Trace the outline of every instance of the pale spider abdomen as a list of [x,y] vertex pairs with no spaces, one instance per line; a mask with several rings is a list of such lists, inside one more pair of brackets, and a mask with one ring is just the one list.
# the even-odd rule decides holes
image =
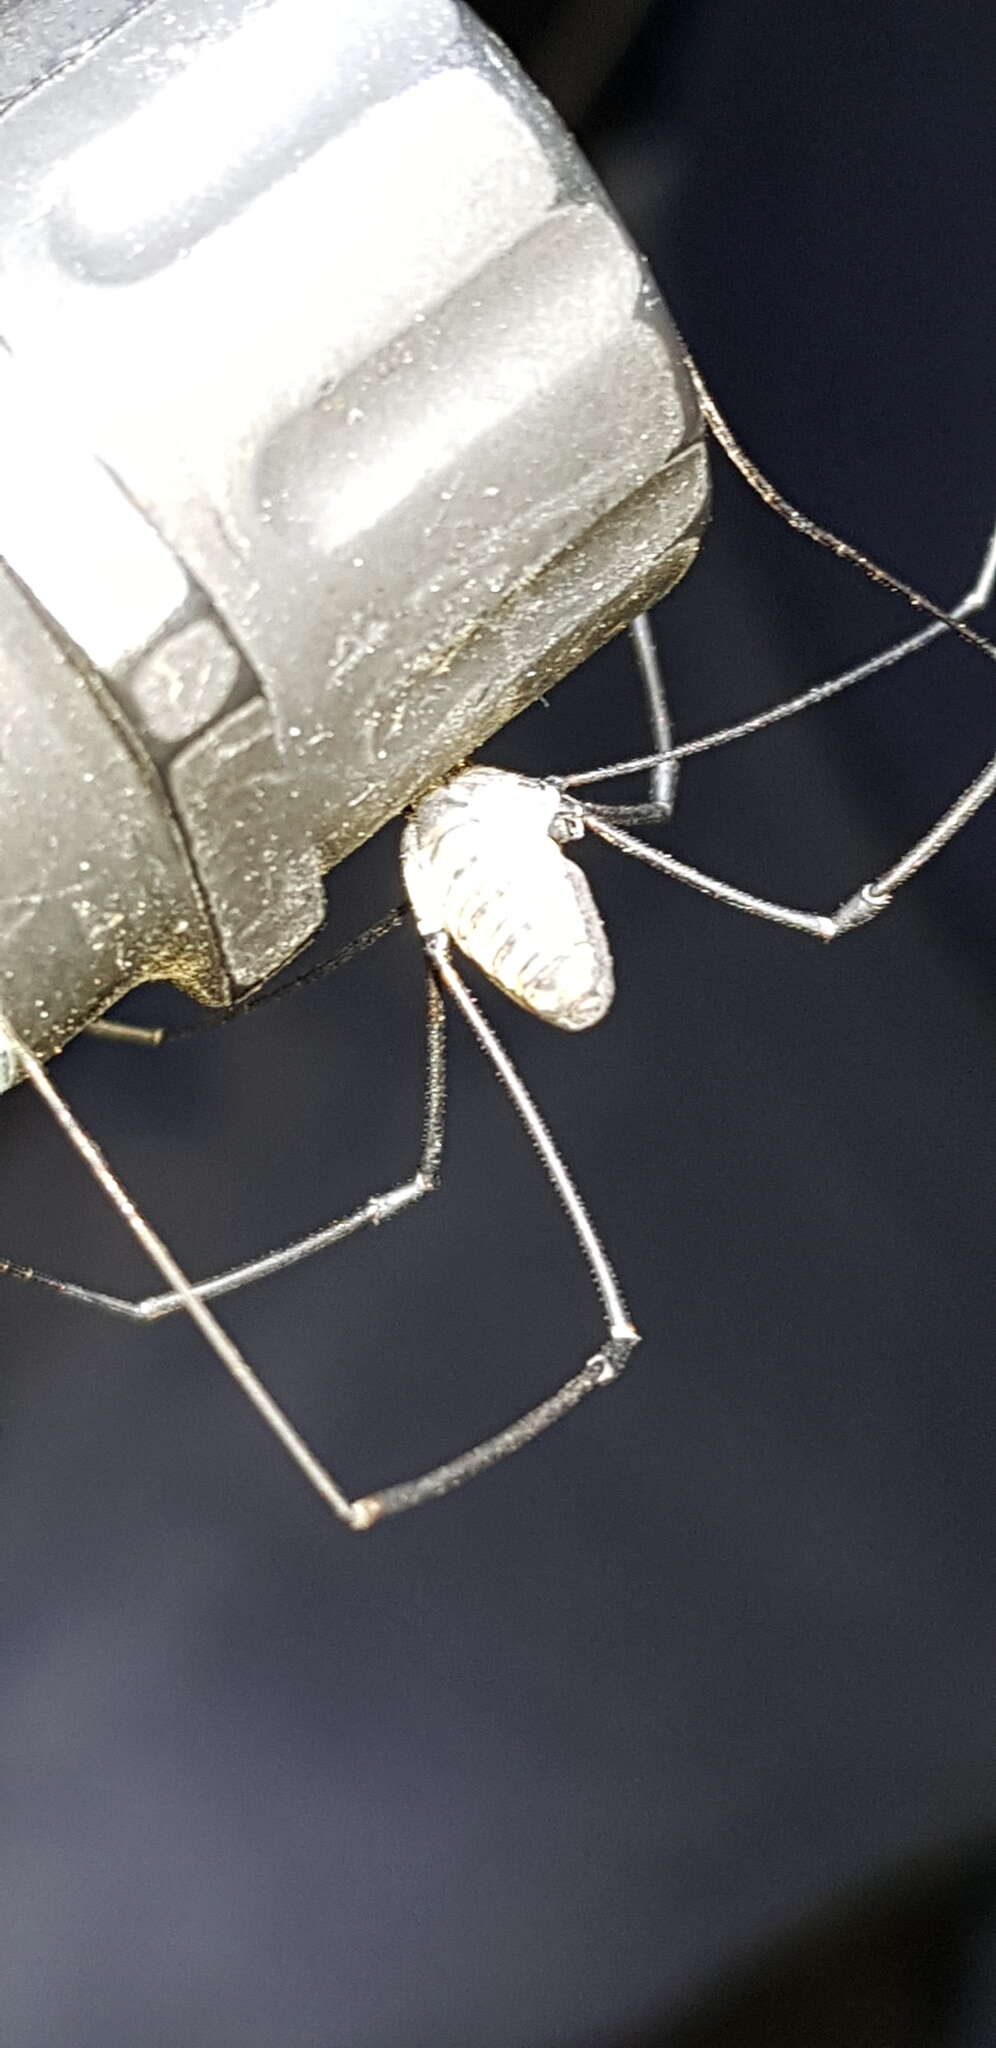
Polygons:
[[419,801],[405,830],[402,845],[403,879],[422,934],[445,933],[511,998],[545,1020],[572,1031],[588,1028],[603,1019],[614,997],[613,967],[607,939],[585,875],[562,851],[551,831],[563,801],[552,786],[500,770],[472,767]]

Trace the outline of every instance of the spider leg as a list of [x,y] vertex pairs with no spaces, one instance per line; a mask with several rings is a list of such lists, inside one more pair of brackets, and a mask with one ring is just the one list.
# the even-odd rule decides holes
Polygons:
[[[714,729],[670,747],[668,758],[676,763],[765,730],[822,703],[916,655],[952,629],[943,618],[892,644],[839,674],[732,725]],[[996,526],[990,533],[975,581],[951,610],[951,619],[958,622],[985,608],[996,589]],[[647,771],[661,765],[661,757],[654,753],[553,779],[558,787],[570,790]],[[623,822],[623,810],[600,805],[601,814]],[[635,809],[628,822],[635,822]]]
[[[678,877],[741,909],[831,939],[864,923],[887,907],[899,889],[924,867],[970,820],[996,791],[996,758],[995,754],[935,823],[892,867],[860,888],[832,914],[816,916],[747,896],[688,868]],[[926,613],[992,661],[996,661],[996,646],[985,636],[871,559],[853,544],[818,524],[788,500],[757,466],[742,447],[686,351],[686,363],[705,419],[720,448],[753,490],[792,529],[856,568],[873,582],[904,598],[912,608]],[[969,593],[969,600],[991,591],[994,571],[992,540],[975,591]],[[592,829],[599,830],[597,817],[591,814]],[[635,852],[637,841],[621,850]],[[636,856],[646,860],[646,850]]]
[[996,646],[987,638],[868,556],[852,543],[828,530],[800,510],[766,477],[742,447],[705,384],[695,364],[686,349],[685,362],[698,397],[702,415],[718,445],[758,497],[790,527],[816,545],[843,559],[874,583],[905,599],[913,609],[927,613],[991,660],[996,662]]
[[516,1451],[563,1417],[596,1387],[617,1378],[639,1340],[612,1268],[581,1197],[547,1127],[511,1059],[452,961],[448,938],[439,934],[425,938],[426,950],[437,976],[456,1004],[509,1095],[536,1148],[564,1208],[591,1271],[606,1327],[606,1340],[585,1366],[550,1397],[505,1429],[466,1452],[412,1480],[387,1487],[353,1504],[356,1512],[368,1512],[371,1521],[408,1510],[450,1492]]
[[[678,762],[659,651],[650,615],[643,612],[629,624],[629,639],[642,685],[645,707],[655,750],[640,763],[650,774],[650,800],[628,804],[607,804],[601,807],[606,816],[627,824],[657,825],[666,822],[673,813],[677,790]],[[560,787],[560,778],[553,778]]]
[[[829,940],[866,923],[889,906],[898,890],[942,850],[996,792],[996,754],[919,840],[889,868],[863,885],[832,913],[813,913],[769,901],[710,876],[617,830],[607,808],[578,803],[578,811],[592,830],[624,852],[710,896],[753,915]],[[825,699],[920,650],[943,631],[953,631],[996,662],[996,646],[964,623],[964,617],[986,605],[996,584],[996,529],[991,533],[976,580],[951,614],[887,573],[850,545],[817,526],[788,503],[759,473],[739,446],[693,370],[706,418],[722,446],[753,487],[793,527],[863,570],[868,576],[933,616],[934,624],[849,671],[755,717],[674,749],[675,758],[702,751],[761,729]],[[652,767],[654,757],[647,757],[554,779],[557,787],[566,791]]]
[[84,1027],[85,1035],[111,1042],[154,1048],[199,1036],[205,1032],[225,1028],[234,1021],[303,987],[315,984],[348,965],[402,927],[410,914],[408,904],[399,904],[386,913],[373,925],[344,943],[329,957],[299,971],[287,980],[272,982],[238,999],[225,1009],[203,1015],[178,1027],[141,1027],[119,1022],[112,1018],[101,1018]]
[[[386,1191],[373,1195],[347,1215],[291,1244],[193,1284],[188,1289],[199,1301],[207,1301],[237,1290],[321,1252],[368,1225],[388,1221],[438,1187],[445,1121],[445,1017],[442,999],[433,973],[427,974],[427,1042],[423,1136],[417,1169],[411,1178]],[[150,1322],[187,1307],[187,1288],[135,1300],[110,1295],[1,1259],[0,1273],[21,1281],[40,1285],[74,1300],[135,1321]]]
[[[826,701],[874,675],[900,664],[952,630],[944,620],[936,620],[920,631],[888,646],[875,655],[827,680],[775,705],[756,715],[727,727],[717,729],[681,744],[672,751],[678,760],[709,751],[772,726]],[[990,531],[976,580],[952,608],[951,618],[960,621],[987,607],[996,586],[996,531],[995,527]]]
[[[156,1049],[164,1043],[167,1035],[163,1029],[134,1026],[102,1018],[82,1027],[82,1035],[109,1042]],[[0,1036],[0,1094],[23,1078],[10,1045],[4,1043]],[[16,1268],[16,1276],[21,1278],[32,1277],[25,1268]],[[0,1270],[5,1270],[1,1261]]]
[[628,807],[616,806],[607,807],[620,822],[655,824],[665,822],[672,815],[676,799],[679,769],[674,750],[674,737],[659,649],[650,614],[642,613],[629,625],[630,642],[642,684],[648,722],[657,758],[650,770],[650,801]]
[[[448,941],[436,937],[425,945],[432,974],[450,992],[506,1087],[541,1156],[591,1268],[606,1324],[606,1340],[581,1370],[546,1401],[533,1408],[506,1429],[458,1457],[414,1480],[351,1500],[305,1442],[148,1221],[138,1209],[91,1136],[84,1130],[41,1063],[11,1027],[0,1021],[24,1073],[104,1193],[169,1286],[168,1301],[181,1307],[296,1465],[334,1514],[354,1531],[366,1531],[378,1521],[450,1491],[519,1449],[562,1417],[598,1385],[616,1378],[639,1340],[606,1255],[566,1167],[520,1076],[449,959]],[[442,1010],[442,996],[433,978],[434,1000]]]
[[80,1124],[41,1063],[5,1020],[0,1020],[28,1080],[43,1101],[113,1207],[116,1209],[170,1289],[180,1297],[184,1310],[203,1335],[208,1345],[306,1478],[337,1517],[356,1530],[370,1525],[318,1460],[208,1306],[199,1297],[166,1245],[140,1212],[91,1136]]
[[85,1035],[104,1041],[158,1049],[165,1041],[166,1031],[159,1027],[141,1027],[101,1018],[84,1027]]
[[770,901],[726,883],[695,868],[613,826],[594,806],[578,805],[579,813],[590,830],[619,850],[717,900],[752,915],[829,941],[866,923],[889,907],[897,892],[963,828],[996,791],[996,755],[926,834],[889,869],[861,886],[832,913],[815,913]]

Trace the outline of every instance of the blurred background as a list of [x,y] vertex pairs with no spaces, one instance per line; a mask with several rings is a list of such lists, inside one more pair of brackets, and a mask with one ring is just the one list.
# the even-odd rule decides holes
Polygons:
[[[830,950],[720,909],[598,847],[583,853],[615,944],[620,995],[604,1027],[571,1041],[487,1000],[590,1198],[646,1339],[623,1383],[475,1488],[355,1543],[330,1522],[192,1335],[168,1323],[147,1334],[12,1286],[4,1293],[1,2037],[15,2048],[572,2048],[898,2048],[996,2043],[996,1711],[993,1615],[993,946],[996,822],[990,812],[878,923]],[[495,0],[483,10],[583,136],[716,394],[756,459],[802,505],[945,602],[972,582],[996,508],[992,260],[996,20],[981,0],[842,0],[800,8],[784,0]],[[557,1207],[501,1094],[455,1021],[444,1191],[403,1220],[228,1303],[226,1319],[306,1432],[356,1491],[438,1460],[538,1397],[590,1351],[596,1314]],[[420,1119],[422,1002],[418,946],[406,930],[336,979],[158,1056],[90,1045],[60,1061],[60,1080],[188,1268],[199,1275],[317,1225],[412,1169]],[[994,748],[996,685],[980,659],[946,645],[835,706],[686,766],[669,845],[708,869],[789,902],[829,908],[915,837]],[[791,535],[718,466],[714,522],[700,562],[657,620],[681,737],[756,710],[911,630],[905,609]],[[137,1295],[149,1278],[25,1092],[3,1103],[0,1245],[11,1257]],[[488,758],[532,772],[584,766],[641,749],[642,716],[625,646],[618,643],[492,744]],[[399,898],[395,830],[330,877],[328,949]],[[182,1019],[181,1000],[156,989],[131,1000],[135,1017]]]

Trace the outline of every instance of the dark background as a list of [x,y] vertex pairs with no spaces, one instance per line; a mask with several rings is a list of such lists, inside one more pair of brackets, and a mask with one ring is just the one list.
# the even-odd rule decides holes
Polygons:
[[[647,1340],[622,1385],[476,1488],[356,1543],[327,1518],[193,1337],[171,1325],[146,1334],[14,1289],[4,1296],[2,1753],[5,1803],[0,2035],[21,2048],[647,2048],[647,2043],[986,2044],[996,2041],[996,1712],[993,1688],[993,931],[996,826],[985,817],[877,924],[830,950],[719,909],[607,852],[585,854],[616,946],[620,996],[607,1024],[575,1042],[488,999],[600,1220]],[[971,582],[996,505],[992,240],[996,23],[985,1],[496,5],[487,10],[581,130],[717,394],[756,457],[800,501],[942,600]],[[315,1442],[356,1490],[438,1459],[536,1397],[590,1351],[595,1313],[555,1204],[500,1094],[456,1023],[445,1191],[411,1215],[229,1305],[226,1318]],[[328,1218],[411,1169],[417,1147],[421,1013],[418,950],[407,933],[323,987],[162,1056],[73,1050],[59,1076],[189,1268],[201,1273]],[[802,905],[831,906],[915,835],[994,747],[996,687],[980,658],[946,647],[836,707],[688,766],[670,844],[715,872]],[[659,619],[682,734],[751,711],[910,629],[904,609],[798,541],[722,472],[705,555]],[[38,1108],[22,1095],[3,1105],[2,1246],[14,1256],[114,1287],[150,1284]],[[619,646],[495,743],[490,757],[529,770],[590,764],[641,745],[639,702]],[[329,944],[398,898],[394,831],[331,878]],[[137,1011],[178,1016],[181,1004],[150,991]]]

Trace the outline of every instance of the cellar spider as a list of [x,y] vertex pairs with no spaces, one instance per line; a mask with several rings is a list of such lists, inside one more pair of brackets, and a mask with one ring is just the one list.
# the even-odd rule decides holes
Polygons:
[[[625,761],[541,781],[486,767],[464,767],[415,803],[402,834],[402,872],[426,959],[427,1035],[424,1130],[418,1164],[412,1177],[362,1203],[352,1213],[278,1250],[193,1284],[139,1209],[36,1057],[5,1024],[10,1052],[163,1279],[167,1291],[138,1300],[115,1297],[2,1260],[0,1271],[119,1316],[145,1322],[184,1311],[323,1501],[355,1531],[449,1492],[518,1450],[568,1413],[594,1388],[617,1379],[639,1339],[610,1261],[567,1166],[527,1088],[454,961],[455,945],[521,1006],[569,1031],[587,1028],[605,1016],[614,991],[608,942],[585,876],[563,853],[564,846],[589,831],[619,851],[734,909],[828,942],[884,912],[900,889],[964,827],[996,790],[996,755],[905,855],[831,911],[814,912],[759,897],[685,863],[625,829],[632,824],[658,824],[670,816],[678,762],[789,718],[918,652],[947,630],[996,661],[996,647],[964,621],[987,604],[996,583],[996,531],[991,535],[976,582],[950,613],[799,512],[763,477],[739,444],[689,361],[701,409],[714,438],[758,495],[794,528],[932,618],[928,626],[846,672],[747,719],[677,746],[672,741],[663,686],[648,620],[638,618],[630,630],[655,742],[653,752]],[[604,1339],[584,1365],[551,1396],[488,1439],[416,1478],[352,1499],[308,1446],[214,1314],[211,1301],[324,1250],[364,1227],[392,1220],[438,1186],[441,1166],[445,1107],[445,1005],[447,995],[462,1015],[532,1138],[589,1267],[604,1324]],[[336,968],[398,927],[407,912],[400,907],[315,970],[235,1006],[240,1012]],[[649,801],[616,807],[588,802],[574,791],[640,772],[651,774]],[[103,1036],[160,1040],[164,1035],[111,1024],[93,1027]]]

